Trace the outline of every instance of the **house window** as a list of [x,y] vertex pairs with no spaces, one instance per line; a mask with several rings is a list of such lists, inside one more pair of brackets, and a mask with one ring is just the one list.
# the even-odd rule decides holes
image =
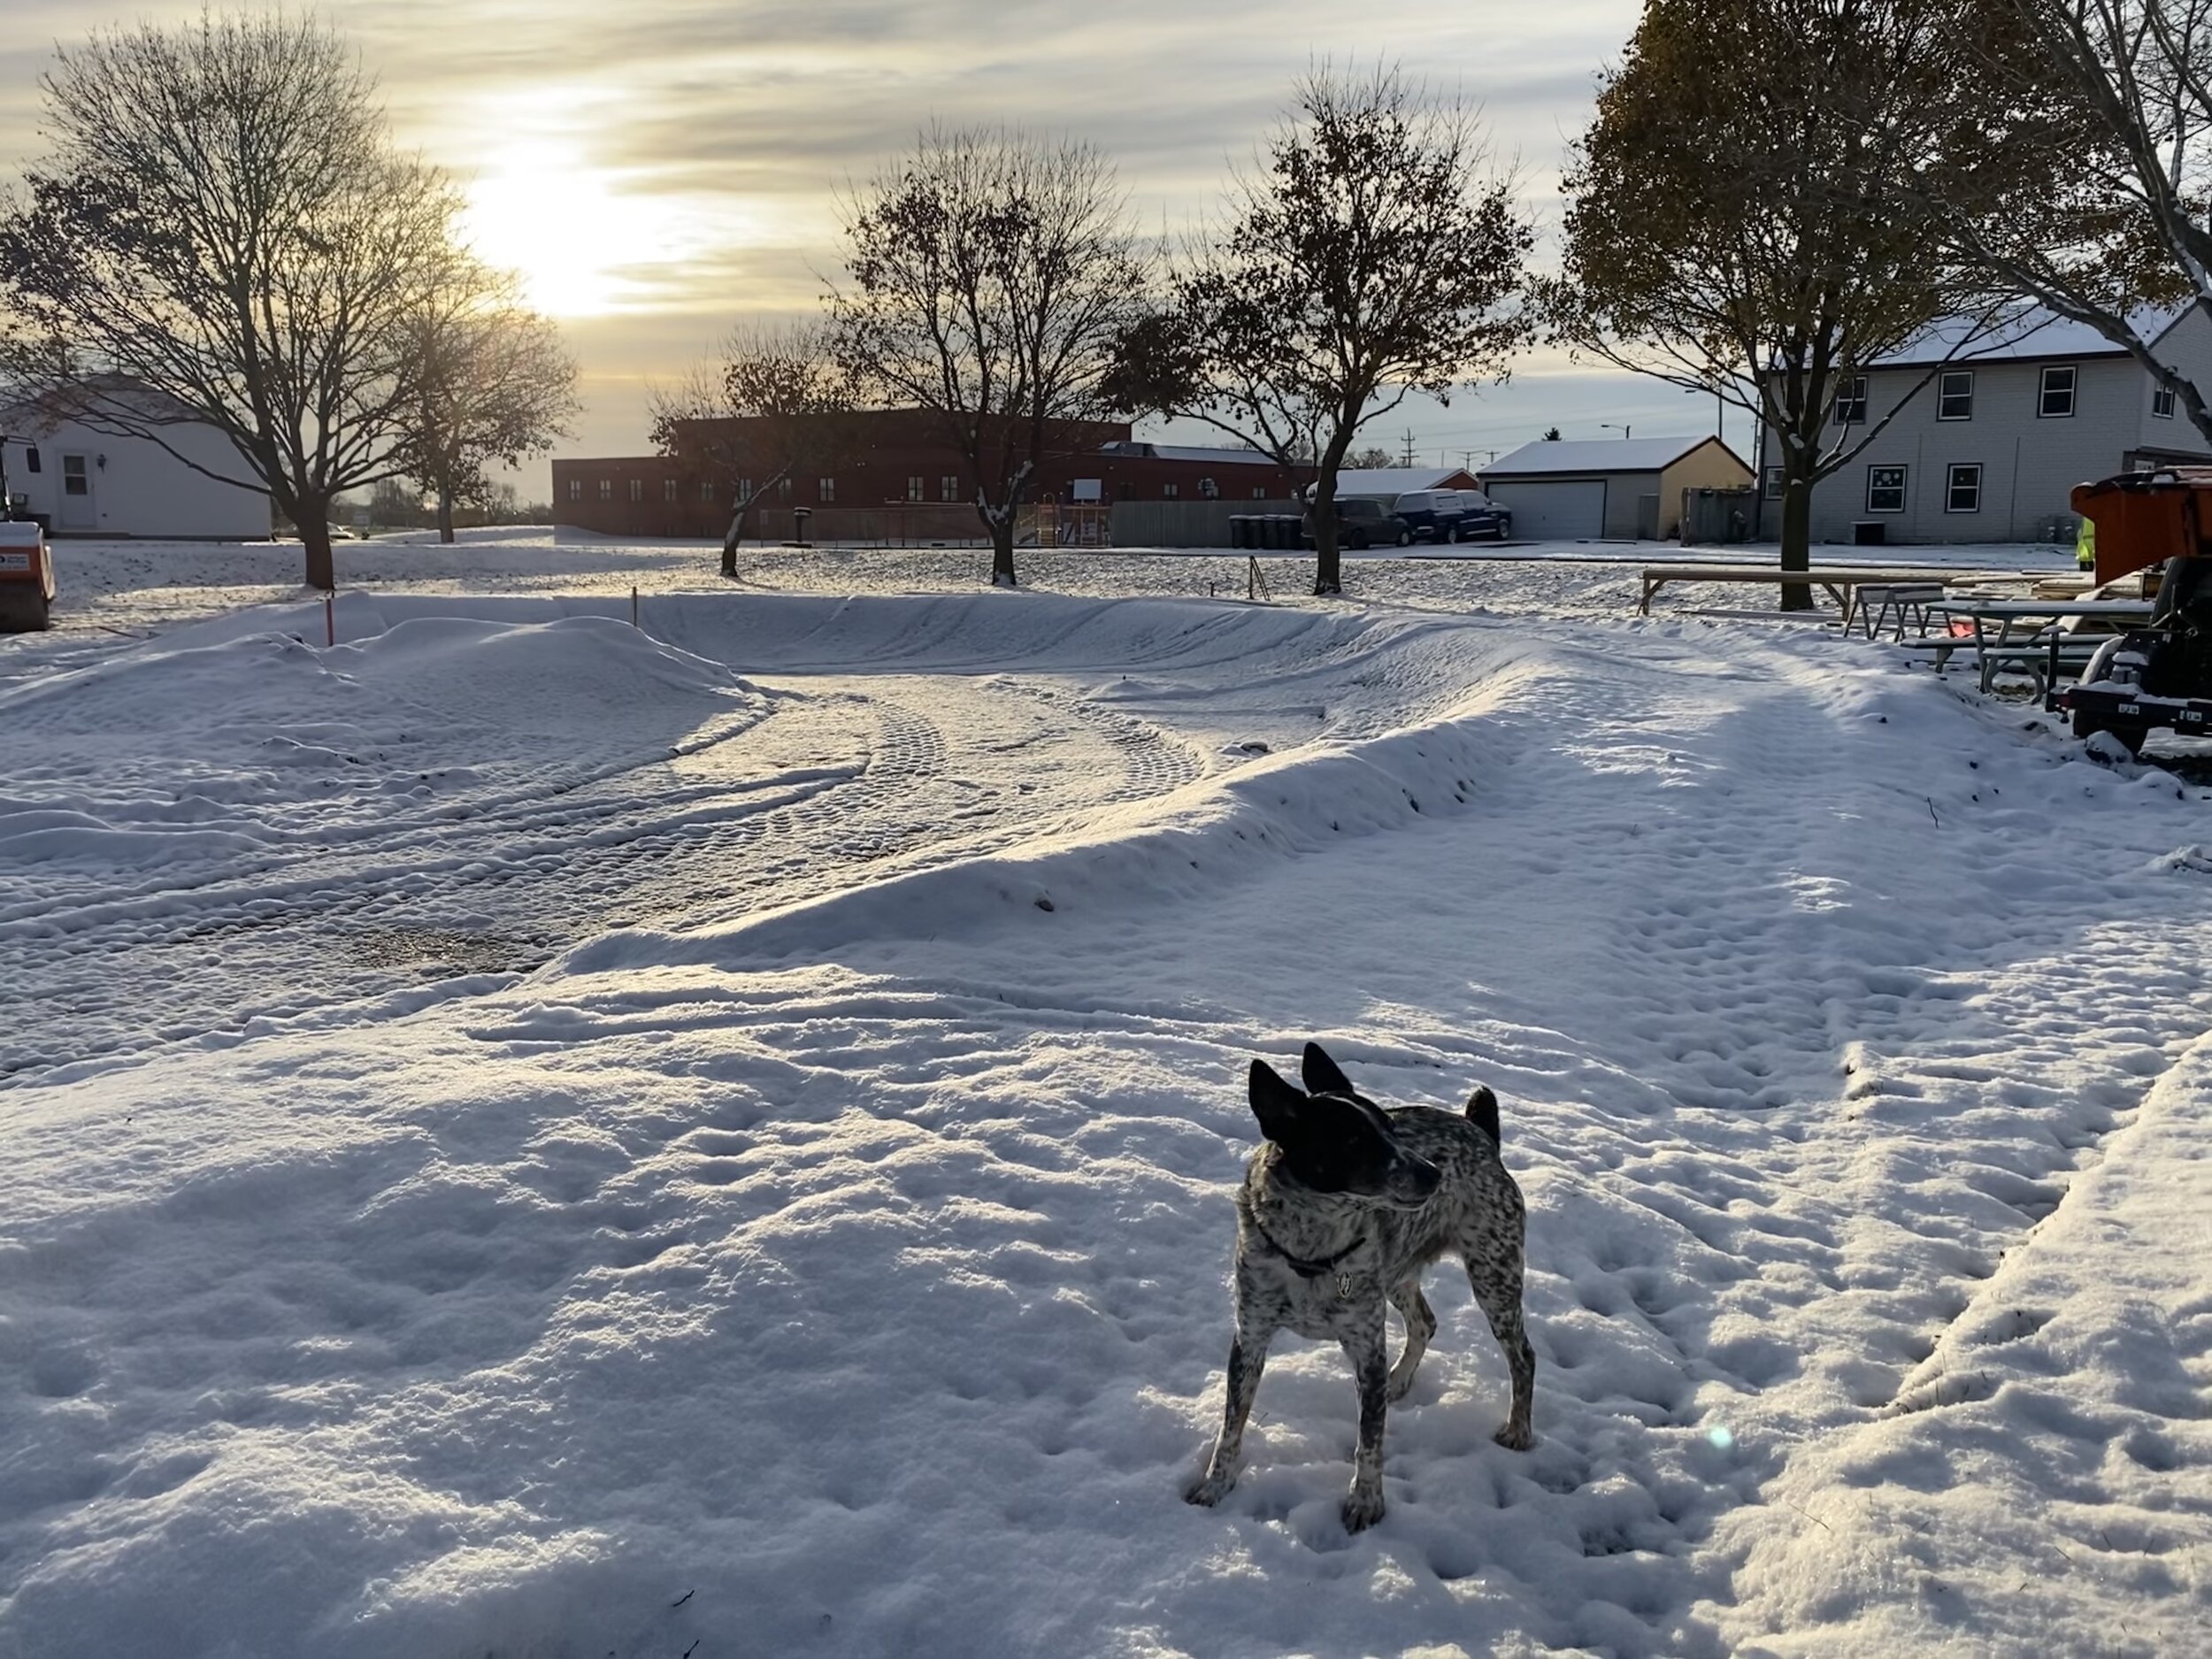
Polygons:
[[603,502],[612,501],[612,489],[611,480],[603,479],[598,481],[598,496]]
[[1163,496],[1166,499],[1175,499],[1179,497],[1179,484],[1173,482],[1169,482],[1163,485]]
[[2074,415],[2078,372],[2073,365],[2045,367],[2041,373],[2038,414],[2039,418],[2063,418]]
[[779,499],[787,502],[790,500],[794,492],[794,481],[787,476],[777,480],[777,491]]
[[1975,376],[1973,371],[1946,371],[1939,376],[1937,416],[1938,420],[1969,420],[1972,416]]
[[643,480],[639,478],[633,478],[627,480],[629,499],[634,503],[641,502],[643,497]]
[[[2177,397],[2172,387],[2162,384],[2154,388],[2151,412],[2154,418],[2173,419]],[[35,471],[36,450],[32,451]]]
[[907,500],[910,503],[918,503],[924,500],[924,490],[925,480],[922,476],[916,475],[907,478]]
[[823,477],[818,480],[818,499],[824,503],[833,503],[835,498],[835,481],[833,477]]
[[1251,491],[1252,499],[1256,500],[1268,500],[1268,493],[1264,488],[1256,487]]
[[1908,469],[1901,465],[1870,465],[1867,470],[1865,510],[1871,513],[1901,513],[1905,508]]
[[664,480],[664,500],[672,503],[678,499],[679,485],[677,479],[671,477]]
[[568,499],[572,502],[578,502],[581,500],[583,492],[581,480],[572,478],[568,480]]
[[1945,511],[1952,513],[1974,513],[1979,511],[1983,468],[1980,464],[1953,464],[1947,467]]
[[1834,420],[1837,425],[1863,424],[1867,418],[1867,381],[1864,376],[1845,377],[1839,385],[1835,402]]
[[63,489],[65,495],[81,496],[88,495],[89,489],[85,457],[77,455],[64,455],[63,459]]
[[38,473],[42,470],[41,451],[36,445],[28,445],[27,449],[27,465],[28,472]]
[[699,497],[703,503],[713,503],[716,498],[713,480],[709,479],[700,480]]
[[942,475],[940,480],[941,499],[945,502],[955,502],[960,499],[959,482],[957,475]]
[[1764,500],[1776,501],[1782,499],[1784,493],[1785,469],[1780,466],[1769,466],[1764,469],[1763,480]]

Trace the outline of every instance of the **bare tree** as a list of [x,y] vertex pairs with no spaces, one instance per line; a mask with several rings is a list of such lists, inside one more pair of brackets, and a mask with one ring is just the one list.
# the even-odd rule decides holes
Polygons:
[[[392,151],[370,81],[336,35],[313,18],[211,15],[173,32],[146,26],[102,35],[64,52],[42,81],[50,155],[27,175],[27,196],[0,211],[0,289],[20,319],[9,362],[22,388],[100,431],[149,438],[209,477],[265,491],[303,537],[309,585],[334,585],[326,514],[335,494],[396,473],[413,395],[407,320],[419,314],[456,261],[448,230],[458,201],[442,177]],[[167,442],[185,422],[211,424],[236,445],[239,466],[211,465]]]
[[409,397],[400,450],[405,476],[435,498],[440,541],[453,542],[456,503],[488,507],[496,488],[486,472],[492,465],[515,466],[571,432],[569,421],[581,409],[574,392],[578,371],[553,322],[520,304],[515,278],[470,261],[459,261],[424,309],[404,324]]
[[[1949,256],[1933,234],[1921,187],[1957,166],[1953,146],[1962,114],[1970,120],[1972,45],[1955,0],[1651,0],[1622,64],[1603,78],[1594,117],[1563,179],[1563,275],[1542,287],[1541,302],[1553,333],[1581,353],[1735,403],[1772,432],[1783,479],[1779,563],[1788,571],[1809,567],[1811,491],[1884,431],[1895,409],[1872,421],[1831,419],[1863,365],[1925,345],[1926,379],[2007,319],[2008,308],[1984,278]],[[1809,588],[1786,584],[1785,606],[1810,606]]]
[[1490,152],[1475,112],[1408,82],[1394,67],[1337,74],[1324,65],[1296,83],[1290,109],[1255,171],[1233,179],[1225,221],[1189,239],[1171,265],[1167,304],[1129,334],[1115,391],[1123,408],[1194,417],[1265,452],[1294,477],[1309,478],[1318,594],[1342,591],[1334,505],[1337,476],[1360,429],[1421,390],[1445,403],[1457,385],[1502,380],[1531,327],[1517,302],[1533,231],[1517,207],[1512,173],[1490,171]]
[[829,296],[830,323],[839,360],[864,397],[927,409],[977,480],[977,510],[993,541],[992,582],[1013,586],[1016,515],[1051,454],[1053,422],[1101,417],[1117,342],[1141,312],[1148,279],[1146,262],[1128,232],[1125,201],[1110,164],[1096,150],[1075,142],[1051,142],[1003,129],[955,131],[932,127],[904,162],[875,178],[843,211],[847,282]]
[[718,367],[695,366],[673,387],[654,387],[649,395],[652,439],[658,452],[679,459],[733,506],[721,549],[721,574],[734,578],[737,553],[755,504],[810,463],[829,476],[853,442],[849,416],[855,406],[849,379],[839,365],[828,329],[818,319],[781,323],[757,321],[739,326],[723,342]]
[[1941,231],[1959,254],[2059,315],[2086,325],[2131,354],[2175,399],[2200,434],[2212,442],[2212,389],[2153,350],[2159,334],[2188,308],[2212,319],[2212,228],[2205,206],[2212,190],[2212,158],[2202,142],[2212,129],[2212,0],[1986,0],[1977,68],[2002,96],[1999,113],[1962,141],[1975,164],[1963,180],[1929,178],[1921,190]]

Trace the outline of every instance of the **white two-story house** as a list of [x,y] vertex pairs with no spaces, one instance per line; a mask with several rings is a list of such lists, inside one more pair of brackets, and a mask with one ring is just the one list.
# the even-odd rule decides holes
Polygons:
[[[1868,426],[1895,411],[1889,424],[1851,462],[1815,487],[1811,534],[1815,542],[2071,542],[2076,521],[2068,501],[2074,485],[2151,465],[2212,460],[2209,446],[2145,367],[2086,326],[2046,316],[1962,352],[1946,364],[1946,331],[1933,331],[1926,345],[1872,364],[1842,386],[1830,415],[1829,437],[1855,442]],[[2212,392],[2212,322],[2193,309],[2165,323],[2154,337],[2155,354]],[[1770,534],[1778,526],[1781,474],[1770,434],[1763,458],[1763,517]]]

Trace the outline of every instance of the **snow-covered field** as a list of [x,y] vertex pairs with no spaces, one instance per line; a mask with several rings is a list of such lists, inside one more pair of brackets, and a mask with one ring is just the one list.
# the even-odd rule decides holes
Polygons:
[[[981,554],[753,552],[728,585],[707,549],[522,538],[342,547],[336,648],[296,588],[297,549],[65,544],[58,631],[0,648],[0,1655],[712,1659],[741,1655],[2196,1655],[2212,1622],[2211,762],[2101,764],[2046,718],[1820,627],[1748,614],[1745,590],[1669,592],[1639,621],[1632,564],[1379,559],[1355,564],[1348,603],[1297,598],[1302,561],[1269,561],[1278,603],[1246,603],[1242,558],[1025,555],[1023,591],[980,588]],[[1266,1374],[1238,1489],[1215,1511],[1180,1502],[1220,1409],[1233,1184],[1255,1137],[1240,1081],[1254,1055],[1288,1066],[1312,1036],[1385,1102],[1455,1105],[1480,1079],[1503,1100],[1506,1160],[1526,1190],[1538,1445],[1502,1450],[1504,1367],[1461,1278],[1430,1276],[1443,1328],[1386,1445],[1386,1518],[1354,1540],[1339,1525],[1356,1406],[1341,1356],[1286,1338]]]

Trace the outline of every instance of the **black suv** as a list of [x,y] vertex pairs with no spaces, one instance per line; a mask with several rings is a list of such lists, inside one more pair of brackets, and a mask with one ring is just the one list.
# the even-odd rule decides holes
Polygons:
[[[1333,503],[1337,524],[1337,536],[1339,548],[1363,550],[1379,544],[1395,545],[1401,541],[1402,526],[1399,519],[1379,503],[1371,499],[1356,497],[1338,500]],[[1308,522],[1302,531],[1302,544],[1309,548],[1315,545],[1309,511]]]

